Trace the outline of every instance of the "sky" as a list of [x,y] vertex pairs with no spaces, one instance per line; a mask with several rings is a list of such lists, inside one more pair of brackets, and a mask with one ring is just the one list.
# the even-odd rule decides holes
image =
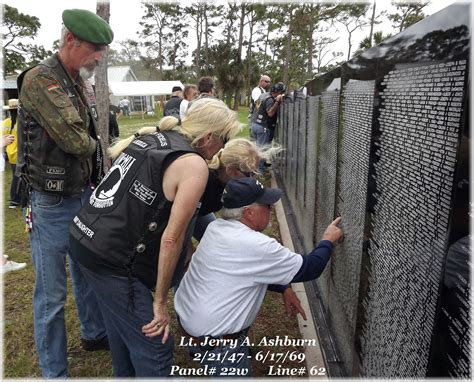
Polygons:
[[[62,22],[61,17],[63,9],[76,8],[86,9],[95,12],[97,0],[3,0],[1,4],[7,4],[18,9],[22,13],[38,17],[41,23],[41,27],[35,40],[35,44],[42,45],[47,49],[52,49],[52,43],[60,37],[61,25]],[[141,5],[142,0],[110,0],[110,24],[114,32],[114,41],[111,46],[117,49],[114,43],[128,38],[133,39],[137,39],[137,32],[140,28],[139,23],[144,13],[143,7]],[[432,4],[427,7],[425,13],[430,15],[444,8],[453,3],[464,1],[462,0],[432,0]],[[341,29],[335,33],[342,35],[335,50],[343,51],[345,57],[347,50],[347,38],[343,30]],[[360,32],[355,36],[353,46],[357,47],[361,39],[368,34],[368,28]],[[377,0],[377,13],[383,9],[390,9],[390,1],[385,1]],[[190,0],[180,2],[183,4],[189,4]],[[223,4],[222,0],[213,2],[219,4]],[[374,30],[380,30],[381,26],[377,26]],[[391,28],[387,28],[387,33],[391,32]],[[191,46],[195,44],[190,42]]]

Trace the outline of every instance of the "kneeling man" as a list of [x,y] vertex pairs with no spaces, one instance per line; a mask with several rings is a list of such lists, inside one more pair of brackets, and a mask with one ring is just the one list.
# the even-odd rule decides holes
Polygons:
[[322,273],[329,259],[334,244],[342,239],[343,233],[338,226],[340,217],[328,226],[318,246],[306,256],[295,253],[261,232],[266,228],[269,222],[271,205],[277,202],[281,196],[281,189],[265,188],[255,179],[247,177],[230,181],[224,190],[222,216],[209,225],[193,256],[188,270],[185,275],[175,296],[175,309],[183,329],[189,337],[188,342],[191,352],[202,364],[216,368],[215,376],[223,375],[230,370],[237,370],[236,376],[251,376],[251,360],[249,356],[247,333],[255,319],[265,296],[268,286],[272,284],[286,285],[291,282],[303,282],[315,279]]

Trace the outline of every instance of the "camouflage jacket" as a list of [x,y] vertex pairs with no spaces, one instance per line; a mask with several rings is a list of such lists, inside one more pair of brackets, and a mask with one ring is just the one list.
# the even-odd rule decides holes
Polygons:
[[76,82],[70,76],[61,62],[57,53],[38,65],[23,72],[18,79],[19,100],[18,125],[18,157],[17,174],[24,179],[33,189],[65,195],[79,195],[89,183],[98,184],[103,174],[103,162],[104,154],[98,138],[96,125],[83,90],[84,85],[79,76]]

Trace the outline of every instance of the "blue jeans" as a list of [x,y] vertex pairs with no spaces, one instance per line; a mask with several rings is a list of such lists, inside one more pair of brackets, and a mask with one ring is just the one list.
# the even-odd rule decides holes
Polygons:
[[194,227],[194,231],[193,236],[196,240],[200,241],[202,238],[208,225],[213,221],[216,220],[215,214],[213,213],[209,213],[209,214],[202,216],[198,216]]
[[[67,365],[67,346],[64,313],[64,306],[66,299],[66,257],[69,252],[69,225],[73,218],[77,214],[90,191],[82,199],[79,197],[73,198],[33,191],[31,195],[31,202],[33,218],[33,228],[30,234],[32,257],[36,275],[33,302],[35,341],[43,378],[68,377]],[[86,282],[76,262],[69,257],[69,264],[76,304],[81,325],[80,329],[82,338],[89,340],[100,339],[106,335],[105,327],[98,306],[96,299]]]
[[[188,351],[195,361],[199,361],[201,364],[200,368],[207,364],[209,370],[212,366],[216,368],[215,374],[212,376],[217,378],[230,377],[236,378],[243,377],[251,377],[252,375],[250,350],[248,346],[242,343],[247,339],[248,329],[242,331],[236,343],[237,344],[229,344],[225,346],[217,346],[211,350],[207,350],[196,344],[188,346]],[[212,337],[216,339],[221,337]],[[233,353],[236,355],[232,357]]]
[[269,144],[273,141],[275,130],[274,128],[267,128],[266,131],[265,143],[268,144]]
[[[268,129],[263,126],[256,123],[252,123],[251,127],[253,136],[255,137],[256,142],[257,146],[261,147],[265,146],[268,143],[267,138],[268,140],[269,129]],[[262,174],[265,170],[265,159],[264,161],[263,159],[259,161],[258,171]]]
[[265,127],[256,123],[252,123],[251,126],[252,134],[258,146],[261,147],[265,145],[266,144],[267,130]]
[[16,164],[11,164],[12,176],[12,180],[10,190],[10,202],[19,203],[20,203],[20,196],[17,191],[18,183],[18,178],[15,174],[16,166]]
[[[173,361],[173,339],[171,335],[165,344],[162,344],[162,336],[147,338],[140,329],[154,318],[153,307],[153,296],[150,290],[136,278],[132,277],[130,286],[128,277],[98,274],[81,265],[81,269],[89,284],[96,294],[107,330],[108,338],[111,351],[115,377],[164,377],[169,375]],[[133,293],[133,307],[130,299],[130,289]]]

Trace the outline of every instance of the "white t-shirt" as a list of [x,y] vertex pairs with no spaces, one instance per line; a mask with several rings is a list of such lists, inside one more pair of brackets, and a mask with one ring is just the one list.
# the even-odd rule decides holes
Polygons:
[[269,284],[289,284],[302,265],[302,256],[291,251],[280,244],[274,239],[253,230],[236,220],[217,219],[209,225],[193,257],[188,270],[181,282],[175,297],[175,309],[186,332],[196,337],[206,335],[215,336],[239,332],[253,323],[262,303]]
[[179,109],[180,115],[181,120],[185,115],[187,111],[188,107],[189,101],[183,98],[180,104],[180,111]]
[[257,86],[252,91],[251,96],[254,102],[255,102],[259,99],[260,95],[264,93],[265,91],[261,88]]

